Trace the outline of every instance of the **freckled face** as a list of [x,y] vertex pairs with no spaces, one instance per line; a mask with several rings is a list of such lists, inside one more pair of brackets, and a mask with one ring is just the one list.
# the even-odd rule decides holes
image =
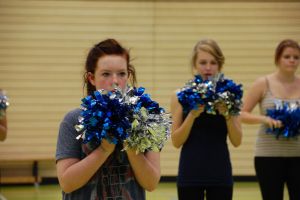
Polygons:
[[102,89],[109,90],[109,91],[113,90],[116,85],[122,89],[126,87],[129,76],[127,68],[127,65],[126,58],[120,55],[106,55],[106,56],[99,58],[96,69],[94,74],[90,73],[89,74],[89,80],[91,84],[95,86],[97,90]]
[[194,64],[194,67],[198,74],[205,80],[212,76],[216,75],[219,71],[219,66],[217,61],[214,56],[204,51],[200,50],[199,49],[196,60]]

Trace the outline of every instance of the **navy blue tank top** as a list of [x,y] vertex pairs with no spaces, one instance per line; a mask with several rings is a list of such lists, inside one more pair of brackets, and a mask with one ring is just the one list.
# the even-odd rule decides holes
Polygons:
[[222,186],[227,185],[229,186],[233,184],[232,175],[232,170],[227,143],[227,128],[225,118],[221,115],[214,115],[203,113],[197,118],[196,118],[192,127],[189,137],[182,147],[180,156],[178,177],[177,178],[177,182],[179,186]]

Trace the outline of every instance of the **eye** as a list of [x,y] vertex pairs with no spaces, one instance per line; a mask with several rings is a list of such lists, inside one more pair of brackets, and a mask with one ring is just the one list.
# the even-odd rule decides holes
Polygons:
[[296,60],[299,60],[299,56],[294,56],[295,61]]
[[127,76],[127,73],[125,72],[121,72],[120,71],[119,76],[123,77]]
[[211,65],[216,65],[219,64],[215,61],[211,61]]
[[205,61],[200,61],[199,64],[202,65],[206,65],[208,63]]
[[103,74],[102,72],[102,76],[107,77],[110,75],[108,72],[104,72]]

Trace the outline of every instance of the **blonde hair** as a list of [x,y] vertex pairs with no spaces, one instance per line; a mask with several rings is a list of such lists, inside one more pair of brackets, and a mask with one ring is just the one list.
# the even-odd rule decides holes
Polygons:
[[195,65],[198,53],[200,50],[208,53],[212,55],[216,60],[218,64],[219,68],[220,71],[223,66],[225,61],[225,58],[219,46],[214,40],[210,39],[204,39],[197,42],[193,49],[191,62],[192,70]]

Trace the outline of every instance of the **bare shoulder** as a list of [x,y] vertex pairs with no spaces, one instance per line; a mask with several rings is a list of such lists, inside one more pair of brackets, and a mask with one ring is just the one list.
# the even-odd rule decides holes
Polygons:
[[174,91],[173,92],[171,98],[171,105],[170,103],[171,108],[171,112],[173,112],[179,108],[180,106],[181,108],[181,104],[179,102],[177,94],[180,90],[179,89]]
[[256,102],[260,101],[260,100],[265,94],[267,90],[267,79],[269,76],[268,74],[267,76],[263,76],[256,79],[250,87],[248,91],[246,96],[245,101],[246,102],[250,101],[251,102]]
[[177,89],[173,91],[171,95],[171,101],[172,101],[176,100],[177,102],[177,93],[180,92],[180,89]]
[[254,81],[253,85],[256,86],[260,86],[264,87],[268,84],[267,83],[268,76],[263,76],[258,78]]
[[253,83],[250,88],[250,90],[255,91],[257,93],[261,93],[261,94],[265,93],[265,92],[267,88],[267,82],[268,76],[264,76],[257,78]]
[[175,89],[177,90],[174,90],[172,94],[174,95],[175,94],[176,96],[179,91],[180,93],[180,89]]

